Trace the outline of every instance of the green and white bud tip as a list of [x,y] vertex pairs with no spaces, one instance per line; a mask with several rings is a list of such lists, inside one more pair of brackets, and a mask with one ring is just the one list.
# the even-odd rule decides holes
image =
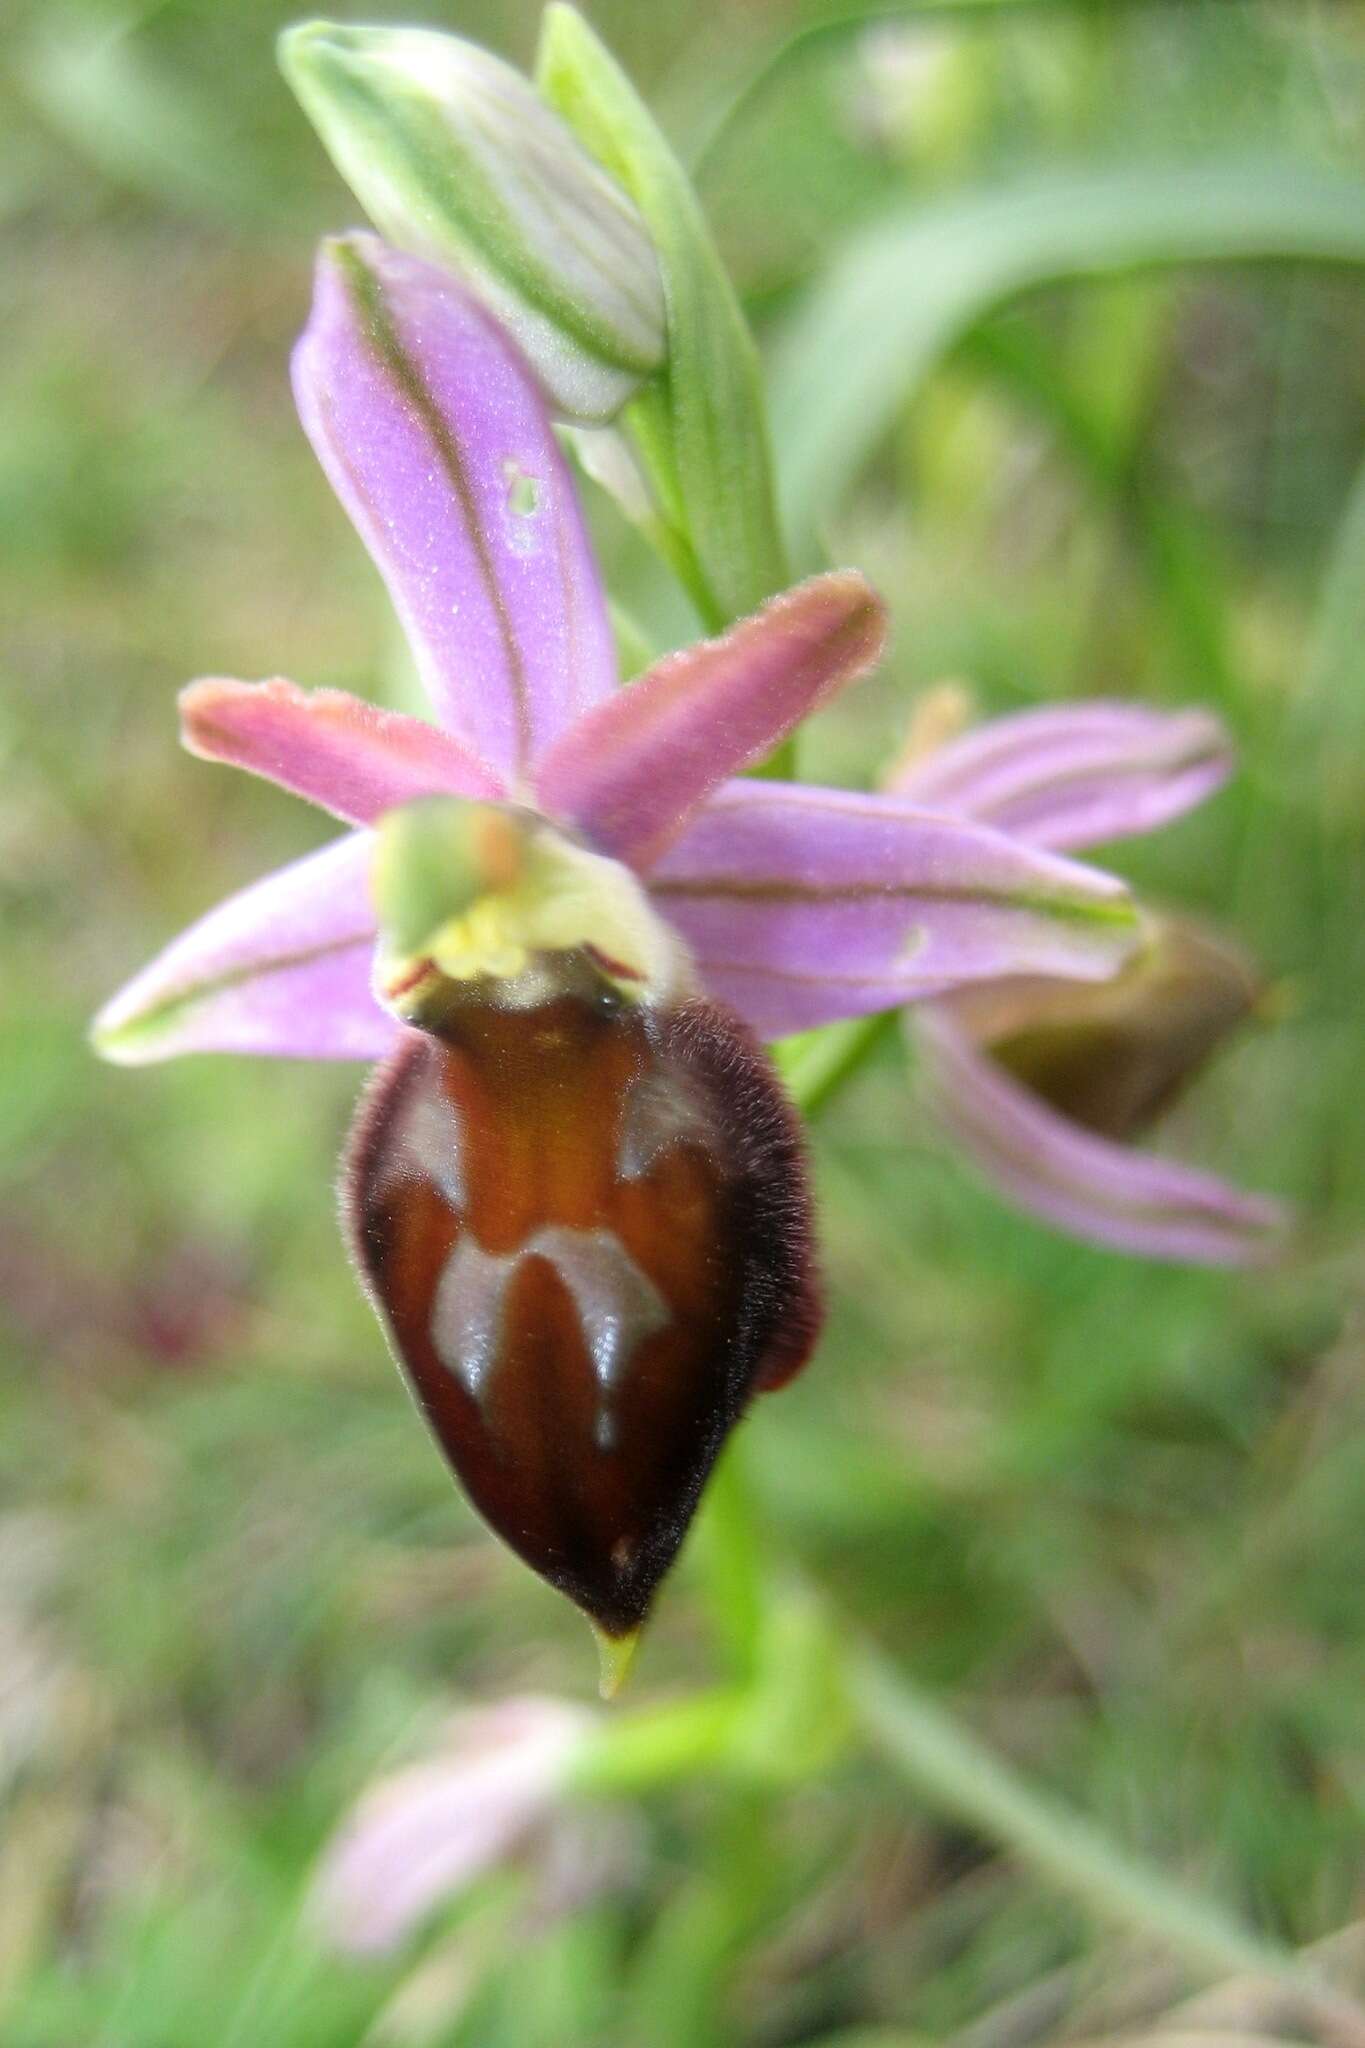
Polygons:
[[612,417],[665,358],[666,330],[662,283],[653,241],[636,206],[518,71],[473,43],[435,31],[308,22],[286,30],[279,42],[280,65],[335,164],[382,234],[403,250],[455,270],[516,337],[556,407],[569,419],[599,421]]

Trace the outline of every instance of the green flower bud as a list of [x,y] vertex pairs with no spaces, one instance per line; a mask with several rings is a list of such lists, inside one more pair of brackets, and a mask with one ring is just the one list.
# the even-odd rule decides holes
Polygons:
[[1247,960],[1225,940],[1185,922],[1161,919],[1153,922],[1148,944],[1111,981],[1091,984],[1021,978],[968,991],[951,999],[955,1015],[1002,1068],[1068,1120],[1098,1135],[1124,1142],[1143,1131],[1174,1103],[1221,1045],[1252,1015],[1263,990],[1260,978]]
[[517,339],[559,411],[576,420],[609,419],[665,358],[663,285],[653,244],[638,209],[521,74],[491,54],[461,39],[433,31],[343,26],[314,21],[292,28],[280,39],[280,64],[334,162],[383,235],[408,252],[457,270]]

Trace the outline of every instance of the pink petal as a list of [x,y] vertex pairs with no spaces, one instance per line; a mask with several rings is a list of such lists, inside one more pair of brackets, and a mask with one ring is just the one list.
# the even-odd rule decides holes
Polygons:
[[561,738],[541,766],[537,784],[545,809],[577,824],[599,848],[638,867],[648,867],[683,828],[694,811],[725,779],[764,758],[799,722],[877,661],[885,640],[885,616],[879,598],[856,571],[816,577],[777,598],[722,637],[668,657],[628,688],[605,701]]
[[203,679],[188,686],[179,697],[183,742],[192,753],[260,774],[353,824],[371,824],[387,809],[436,793],[495,800],[505,792],[495,778],[450,735],[422,720],[383,710],[341,691],[322,690],[309,693],[280,678],[254,685],[225,679]]
[[191,926],[103,1008],[92,1030],[98,1049],[121,1064],[141,1064],[193,1051],[228,1051],[316,1058],[377,1059],[392,1047],[400,1028],[375,1000],[369,988],[376,928],[367,885],[372,837],[358,832],[330,844],[239,892]]
[[1247,1264],[1266,1258],[1286,1228],[1286,1211],[1270,1198],[1239,1191],[1209,1175],[1105,1140],[1066,1120],[979,1050],[944,1009],[930,1004],[916,1013],[912,1026],[921,1058],[926,1094],[936,1116],[985,1177],[1007,1199],[1073,1236],[1130,1253],[1180,1263]]
[[536,383],[515,346],[451,275],[391,249],[373,236],[358,234],[325,243],[319,258],[313,311],[294,358],[295,391],[302,421],[324,468],[387,583],[442,723],[501,779],[516,784],[558,732],[613,688],[617,670],[604,599],[574,490]]
[[337,1945],[356,1953],[379,1954],[396,1947],[442,1901],[453,1897],[483,1873],[508,1859],[554,1806],[566,1764],[590,1723],[588,1715],[549,1699],[520,1698],[456,1717],[450,1726],[445,1756],[401,1771],[370,1789],[323,1857],[314,1894],[314,1911],[325,1933]]
[[962,813],[1055,850],[1074,848],[1146,833],[1201,802],[1225,780],[1232,767],[1231,745],[1219,720],[1199,710],[1167,714],[1132,704],[1096,700],[1030,711],[990,721],[911,764],[891,784],[895,792],[923,804]]
[[731,782],[700,814],[650,877],[651,895],[691,944],[708,985],[768,1038],[938,994],[965,983],[1028,972],[1100,980],[1113,972],[1134,944],[1135,916],[1124,886],[1107,876],[1029,847],[973,823],[927,812],[898,798],[764,781]]

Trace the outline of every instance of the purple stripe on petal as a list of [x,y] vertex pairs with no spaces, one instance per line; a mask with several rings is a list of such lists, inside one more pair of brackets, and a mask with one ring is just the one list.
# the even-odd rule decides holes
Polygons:
[[199,757],[228,763],[265,777],[354,824],[371,824],[386,810],[427,795],[447,794],[494,800],[505,794],[498,780],[448,733],[421,720],[386,711],[338,690],[306,692],[282,678],[254,685],[223,679],[203,679],[182,690],[179,700],[184,745]]
[[854,571],[813,578],[782,595],[723,636],[671,655],[567,732],[543,762],[537,784],[545,809],[577,824],[601,850],[646,868],[679,833],[698,806],[729,777],[765,757],[800,721],[877,661],[885,640],[885,612],[874,590]]
[[1101,979],[1113,973],[1135,943],[1136,918],[1124,886],[1106,875],[1024,846],[986,827],[930,812],[893,797],[762,781],[730,783],[697,817],[650,877],[651,894],[692,946],[708,985],[769,1037],[943,993],[962,984],[1022,973]]
[[1103,1140],[1063,1118],[991,1061],[944,1011],[929,1004],[909,1022],[920,1055],[926,1097],[936,1117],[982,1173],[1009,1200],[1071,1235],[1123,1251],[1175,1263],[1252,1264],[1273,1252],[1286,1227],[1286,1211],[1270,1198],[1239,1191],[1204,1173]]
[[300,416],[323,467],[385,578],[442,723],[507,782],[524,784],[532,762],[561,729],[615,686],[615,658],[603,595],[571,481],[538,388],[515,346],[451,276],[361,233],[325,244],[319,258],[313,311],[293,361]]
[[1146,833],[1200,803],[1225,780],[1233,765],[1229,739],[1218,720],[1200,710],[1169,714],[1135,705],[1100,700],[1042,709],[993,720],[911,763],[892,783],[896,793],[927,805],[962,813],[1055,850],[1076,848]]
[[105,1006],[92,1027],[95,1043],[107,1057],[126,1064],[141,1064],[192,1051],[226,1051],[314,1058],[377,1059],[392,1048],[401,1027],[376,1003],[370,988],[376,921],[369,897],[370,833],[355,833],[281,869],[228,899],[190,927]]

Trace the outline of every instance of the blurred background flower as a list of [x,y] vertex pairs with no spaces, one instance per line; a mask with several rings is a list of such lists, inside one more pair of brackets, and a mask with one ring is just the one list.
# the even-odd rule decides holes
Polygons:
[[412,1764],[372,1785],[326,1850],[315,1883],[313,1909],[325,1939],[358,1954],[377,1954],[400,1945],[438,1905],[453,1900],[480,1878],[519,1857],[533,1863],[536,1878],[531,1901],[538,1926],[587,1904],[596,1893],[624,1881],[631,1864],[628,1818],[598,1809],[593,1823],[573,1808],[570,1793],[571,1766],[595,1717],[566,1702],[525,1695],[453,1716],[428,1760]]

